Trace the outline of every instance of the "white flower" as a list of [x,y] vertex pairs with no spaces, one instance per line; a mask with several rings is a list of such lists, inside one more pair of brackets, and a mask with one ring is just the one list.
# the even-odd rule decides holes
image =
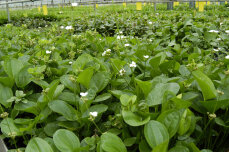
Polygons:
[[107,49],[106,52],[111,53],[111,49]]
[[108,49],[102,53],[102,56],[110,56],[111,52],[111,49]]
[[45,25],[45,27],[48,27],[48,25]]
[[99,40],[101,41],[103,39],[100,38]]
[[106,52],[105,50],[102,54],[102,56],[106,56]]
[[65,28],[66,30],[70,30],[74,28],[71,26],[66,26]]
[[212,119],[216,118],[216,114],[214,113],[210,114],[212,113],[207,112],[209,119]]
[[130,44],[125,44],[125,47],[130,46]]
[[118,33],[123,34],[123,32],[121,31]]
[[51,54],[52,51],[46,50],[46,54]]
[[72,6],[78,6],[78,3],[72,3]]
[[219,41],[223,40],[221,38],[217,38],[218,42]]
[[156,13],[156,15],[159,15],[159,13]]
[[225,59],[229,59],[229,55],[227,55],[226,57],[225,55]]
[[80,93],[81,97],[84,97],[88,95],[88,92],[84,92],[86,93],[82,92]]
[[121,39],[125,38],[122,34],[121,36],[119,35],[118,34],[117,39]]
[[221,49],[220,48],[218,49],[213,49],[213,51],[217,52]]
[[228,34],[229,34],[229,30],[224,31]]
[[69,64],[72,64],[72,61],[70,61]]
[[60,26],[61,29],[64,29],[64,26]]
[[94,117],[97,117],[98,116],[98,112],[90,112],[89,114]]
[[122,69],[119,71],[119,75],[122,76],[124,75],[126,71],[124,70],[126,69]]
[[211,30],[208,32],[213,33],[219,33],[219,31],[215,30]]
[[148,21],[148,24],[152,24],[151,20],[149,23]]
[[129,63],[130,68],[131,67],[136,67],[137,66],[135,62],[133,60],[130,65]]
[[150,58],[149,57],[149,55],[144,55],[143,57],[146,59]]

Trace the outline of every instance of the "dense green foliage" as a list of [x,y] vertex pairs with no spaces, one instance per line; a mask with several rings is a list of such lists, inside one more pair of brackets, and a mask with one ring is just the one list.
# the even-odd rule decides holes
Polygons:
[[11,23],[3,24],[0,28],[0,117],[1,137],[12,152],[20,151],[31,152],[130,152],[184,152],[209,152],[213,151],[222,152],[229,148],[227,140],[229,136],[229,119],[228,115],[229,99],[229,17],[228,7],[222,6],[208,6],[206,12],[201,13],[193,10],[180,11],[178,6],[175,11],[165,11],[163,6],[159,12],[153,12],[153,6],[146,6],[143,11],[135,11],[133,7],[125,9],[112,6],[105,6],[94,13],[89,7],[82,8],[77,12],[82,15],[81,9],[89,10],[82,16],[73,15],[78,13],[72,8],[58,9],[51,9],[49,17],[37,13],[14,16]]

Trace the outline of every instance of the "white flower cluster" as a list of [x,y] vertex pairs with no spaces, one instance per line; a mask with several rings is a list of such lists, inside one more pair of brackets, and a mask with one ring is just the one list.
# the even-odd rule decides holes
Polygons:
[[126,47],[130,46],[130,44],[125,44],[125,48]]
[[224,31],[228,34],[229,34],[229,30]]
[[135,62],[133,60],[130,65],[129,63],[129,65],[130,67],[135,68],[137,66]]
[[125,69],[122,69],[119,71],[119,75],[122,76],[126,73]]
[[219,31],[215,30],[211,30],[208,32],[213,33],[219,33]]
[[222,49],[220,48],[216,49],[213,49],[213,51],[218,52]]
[[123,39],[127,37],[124,36],[122,31],[121,30],[118,34],[117,39]]
[[123,35],[119,35],[118,34],[117,39],[122,39],[126,37]]
[[65,29],[64,28],[67,30],[73,30],[73,26],[69,26],[63,27],[65,26],[60,26],[61,29]]
[[52,52],[53,51],[46,50],[46,54],[51,54]]
[[153,23],[150,21],[147,23],[151,25]]
[[74,28],[71,26],[66,26],[65,29],[68,30],[72,30]]
[[209,119],[212,119],[216,118],[216,114],[214,113],[210,114],[212,113],[207,112]]
[[91,115],[89,116],[96,117],[98,116],[98,112],[90,112],[89,114]]
[[9,113],[5,112],[4,111],[1,115],[0,113],[0,118],[4,118],[8,117]]
[[86,97],[88,94],[88,92],[81,92],[80,95],[82,97]]
[[143,57],[146,59],[150,58],[149,57],[149,55],[144,55]]
[[225,59],[229,59],[229,55],[227,55],[226,57],[225,55]]
[[108,49],[102,53],[102,56],[110,56],[111,54],[111,49]]

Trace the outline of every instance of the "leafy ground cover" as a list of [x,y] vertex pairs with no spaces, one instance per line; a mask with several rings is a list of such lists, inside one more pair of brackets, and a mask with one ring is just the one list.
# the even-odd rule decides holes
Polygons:
[[177,152],[181,151],[190,152],[209,152],[213,151],[222,152],[228,150],[229,119],[228,115],[229,97],[229,65],[229,31],[228,8],[224,6],[209,6],[205,12],[201,13],[191,10],[181,10],[178,6],[175,11],[165,11],[165,6],[159,6],[159,12],[153,12],[153,6],[146,6],[143,11],[135,11],[135,6],[131,6],[124,10],[121,6],[104,6],[94,12],[92,7],[83,7],[78,10],[74,8],[50,8],[50,15],[46,17],[32,10],[22,13],[18,11],[11,23],[3,24],[0,28],[0,117],[1,137],[11,152],[25,151],[26,152],[123,152],[127,151],[136,152]]

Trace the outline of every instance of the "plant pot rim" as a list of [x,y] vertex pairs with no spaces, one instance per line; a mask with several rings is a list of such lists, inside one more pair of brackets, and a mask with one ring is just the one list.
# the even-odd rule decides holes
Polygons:
[[8,151],[7,147],[2,139],[0,139],[0,152],[7,152]]

